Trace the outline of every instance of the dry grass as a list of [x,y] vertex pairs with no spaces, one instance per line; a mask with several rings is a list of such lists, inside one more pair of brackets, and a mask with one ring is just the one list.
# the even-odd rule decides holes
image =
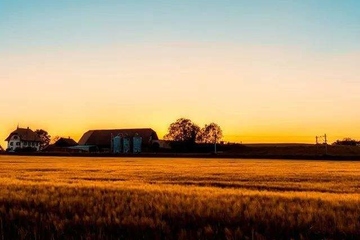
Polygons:
[[92,158],[14,157],[0,156],[0,238],[5,239],[77,239],[81,237],[85,239],[207,239],[355,239],[360,237],[360,162],[345,162],[250,160],[152,159]]

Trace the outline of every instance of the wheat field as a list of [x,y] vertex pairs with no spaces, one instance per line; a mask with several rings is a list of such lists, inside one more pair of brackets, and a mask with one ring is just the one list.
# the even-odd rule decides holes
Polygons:
[[0,239],[7,239],[360,239],[360,162],[332,161],[309,161],[217,159],[95,158],[30,157],[0,156]]

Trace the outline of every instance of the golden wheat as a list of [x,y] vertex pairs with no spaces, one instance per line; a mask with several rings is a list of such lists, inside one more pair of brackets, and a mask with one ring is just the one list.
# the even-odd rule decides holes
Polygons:
[[87,158],[13,157],[0,156],[0,237],[7,239],[21,238],[26,239],[76,239],[80,238],[89,239],[216,239],[309,239],[320,238],[333,239],[358,238],[360,234],[360,162],[293,161],[273,160],[235,160],[165,159]]

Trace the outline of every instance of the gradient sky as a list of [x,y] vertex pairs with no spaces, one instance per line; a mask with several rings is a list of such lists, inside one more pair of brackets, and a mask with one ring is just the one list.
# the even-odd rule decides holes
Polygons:
[[201,125],[212,122],[218,123],[222,127],[226,141],[259,142],[314,142],[316,135],[327,133],[331,142],[344,137],[360,138],[360,1],[352,0],[246,1],[237,0],[207,1],[186,0],[178,1],[104,1],[80,0],[74,1],[0,0],[0,145],[6,146],[3,140],[18,124],[22,127],[43,128],[53,136],[70,136],[78,140],[84,132],[90,129],[107,128],[152,127],[161,137],[166,133],[168,125],[180,117],[186,117]]

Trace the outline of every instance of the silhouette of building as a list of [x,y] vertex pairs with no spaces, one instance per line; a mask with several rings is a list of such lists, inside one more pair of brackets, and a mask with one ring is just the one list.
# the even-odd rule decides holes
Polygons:
[[125,138],[130,138],[131,140],[134,136],[138,136],[142,138],[142,149],[145,151],[151,149],[153,140],[158,140],[157,133],[153,129],[149,128],[141,128],[137,129],[120,129],[98,130],[91,130],[85,133],[84,134],[79,141],[79,146],[83,146],[87,145],[91,146],[95,146],[101,151],[110,151],[111,147],[112,139],[116,136],[121,136]]
[[40,146],[41,140],[37,134],[29,128],[19,128],[19,126],[16,130],[11,133],[10,134],[10,135],[4,140],[8,142],[7,150],[10,151],[14,151],[18,149],[30,148],[35,149],[38,151],[40,150]]
[[72,150],[71,151],[70,147],[73,147],[78,145],[77,142],[69,137],[70,138],[59,138],[55,143],[50,145],[46,147],[43,151],[48,152],[76,152]]
[[78,145],[76,141],[69,137],[67,138],[59,138],[53,145],[57,147],[70,147]]

